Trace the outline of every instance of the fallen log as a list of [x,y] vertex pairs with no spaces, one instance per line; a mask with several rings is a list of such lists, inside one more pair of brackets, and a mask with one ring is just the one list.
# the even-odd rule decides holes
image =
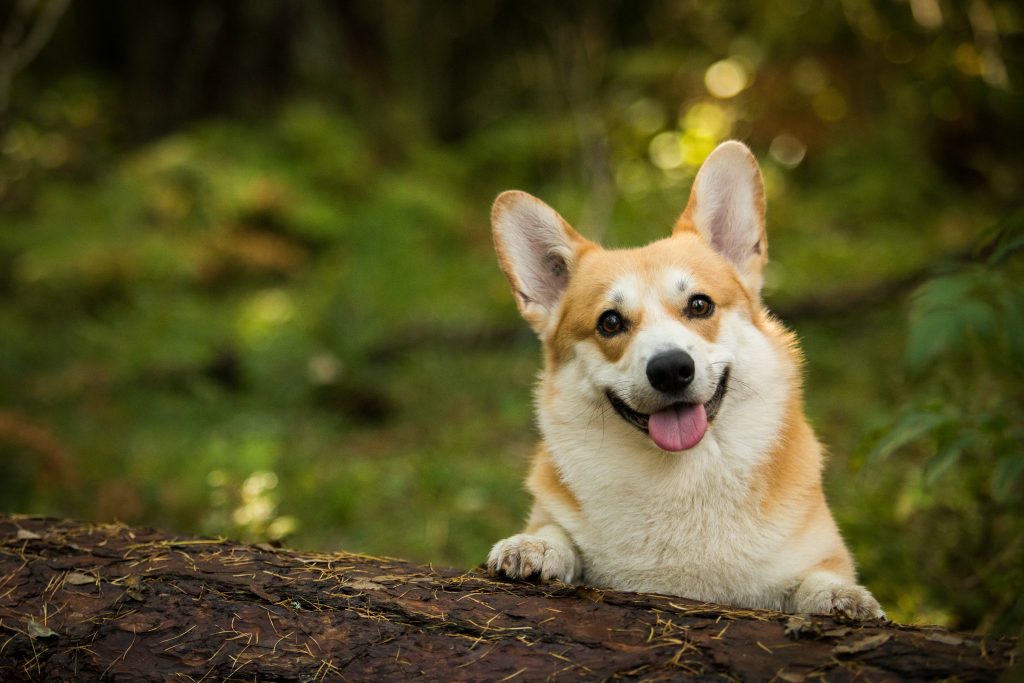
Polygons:
[[368,680],[383,681],[408,679],[486,681],[719,678],[738,680],[993,680],[1013,665],[1016,640],[975,637],[934,628],[857,622],[703,604],[674,597],[606,591],[558,584],[545,586],[492,580],[477,570],[467,572],[349,553],[311,553],[177,536],[129,526],[0,515],[0,680]]

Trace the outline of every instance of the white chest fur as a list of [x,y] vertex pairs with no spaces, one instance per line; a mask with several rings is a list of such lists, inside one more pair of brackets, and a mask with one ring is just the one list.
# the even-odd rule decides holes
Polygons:
[[[652,476],[619,478],[580,492],[581,514],[567,516],[562,522],[579,549],[584,565],[584,581],[589,584],[627,590],[676,594],[709,601],[779,608],[780,585],[791,573],[778,566],[779,548],[784,533],[749,506],[748,482],[737,481],[727,469],[715,464],[723,457],[717,444],[710,440],[698,453],[691,452],[683,456],[663,456],[666,462],[656,465],[644,463]],[[571,466],[565,468],[567,480],[578,480],[581,473]],[[647,454],[637,453],[632,455],[642,461]]]

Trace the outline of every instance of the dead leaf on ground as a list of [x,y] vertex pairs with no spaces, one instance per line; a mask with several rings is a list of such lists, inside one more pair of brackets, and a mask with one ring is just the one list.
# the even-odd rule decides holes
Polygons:
[[852,632],[852,629],[848,627],[841,627],[833,629],[827,630],[821,632],[821,636],[825,637],[834,638],[840,638],[844,637],[848,635]]
[[925,636],[926,640],[954,646],[967,645],[974,645],[971,641],[955,634],[938,632],[932,632],[934,633],[929,633]]
[[81,572],[73,571],[68,573],[65,579],[65,583],[71,585],[79,585],[94,584],[98,581],[97,577]]
[[849,643],[837,645],[833,649],[833,654],[856,654],[874,649],[882,645],[891,639],[893,635],[886,633],[881,633]]
[[26,631],[30,638],[34,639],[56,637],[58,633],[41,623],[30,617],[27,622]]

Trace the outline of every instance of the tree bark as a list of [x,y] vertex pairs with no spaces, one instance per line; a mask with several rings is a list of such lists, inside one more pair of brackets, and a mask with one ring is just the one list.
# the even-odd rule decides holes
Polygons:
[[478,570],[465,572],[349,553],[320,554],[169,535],[149,529],[15,516],[0,517],[0,680],[377,680],[502,681],[636,679],[830,680],[993,680],[1012,665],[1016,641],[956,634],[938,628],[857,622],[709,605],[674,597],[606,591],[560,584],[538,585],[491,580]]

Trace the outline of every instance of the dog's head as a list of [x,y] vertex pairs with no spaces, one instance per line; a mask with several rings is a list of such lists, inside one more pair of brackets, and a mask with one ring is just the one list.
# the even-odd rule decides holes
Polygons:
[[595,411],[610,408],[623,420],[615,427],[624,438],[645,439],[644,433],[663,451],[685,451],[699,444],[727,401],[731,386],[753,383],[757,363],[771,359],[758,326],[767,325],[759,297],[768,250],[764,225],[764,189],[758,164],[749,150],[738,141],[721,144],[700,168],[688,203],[671,236],[639,249],[607,250],[579,235],[549,206],[524,192],[505,192],[496,199],[492,214],[495,243],[501,267],[511,283],[520,312],[542,339],[546,353],[547,392],[540,402],[553,401],[562,421],[592,421]]

